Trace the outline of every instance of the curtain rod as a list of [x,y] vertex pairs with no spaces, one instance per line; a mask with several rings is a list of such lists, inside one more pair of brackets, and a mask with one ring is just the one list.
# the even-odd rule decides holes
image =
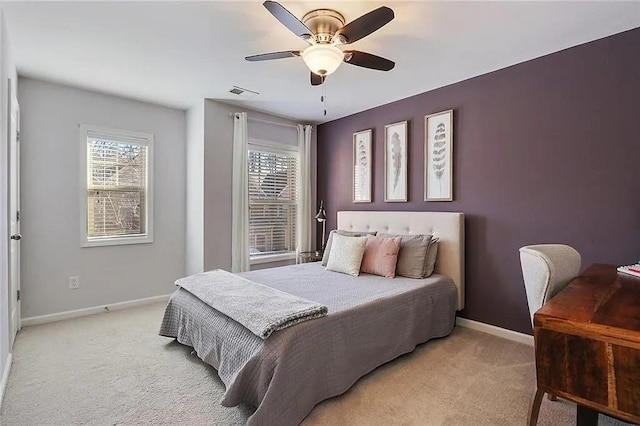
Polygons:
[[[297,129],[297,127],[298,126],[289,124],[272,121],[267,120],[253,117],[247,115],[247,119],[253,121],[259,122],[267,124],[275,125]],[[229,116],[232,117],[234,116],[234,113],[229,113]]]

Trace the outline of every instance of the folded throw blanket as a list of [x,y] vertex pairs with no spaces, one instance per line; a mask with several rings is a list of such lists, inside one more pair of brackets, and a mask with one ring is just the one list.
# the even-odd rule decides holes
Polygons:
[[279,290],[257,283],[223,270],[218,269],[178,279],[175,284],[189,292],[210,306],[241,324],[262,339],[266,339],[275,331],[281,330],[301,322],[325,316],[328,310],[326,306],[301,298]]

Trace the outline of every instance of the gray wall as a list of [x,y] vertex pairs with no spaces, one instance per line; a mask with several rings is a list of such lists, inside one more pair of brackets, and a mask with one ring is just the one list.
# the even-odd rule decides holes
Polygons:
[[[318,132],[319,198],[327,201],[328,229],[335,227],[335,213],[339,210],[385,210],[460,211],[466,214],[466,307],[462,313],[463,317],[523,332],[532,332],[520,267],[518,248],[528,244],[555,242],[571,244],[582,253],[584,267],[594,262],[621,264],[636,262],[640,256],[640,212],[638,152],[640,148],[638,106],[640,95],[640,29],[629,31],[373,109],[319,126]],[[454,108],[454,202],[423,202],[424,144],[424,115]],[[409,203],[383,203],[383,160],[384,125],[409,119]],[[374,128],[374,198],[371,204],[352,204],[352,133],[369,128]]]
[[204,262],[204,154],[204,99],[197,104],[187,111],[186,118],[187,127],[186,154],[186,245],[186,275],[190,275],[204,271]]
[[[204,270],[219,268],[230,270],[231,266],[231,235],[232,217],[231,213],[232,191],[232,166],[233,120],[229,115],[234,112],[247,111],[250,117],[288,124],[297,124],[296,122],[271,115],[207,99],[204,106],[204,247]],[[316,139],[314,130],[312,140],[312,170],[313,192],[315,200],[315,177]],[[279,266],[284,263],[280,263],[255,265],[252,269],[256,269],[273,266]],[[278,138],[272,135],[265,139]],[[253,125],[249,120],[249,127]]]
[[[22,77],[19,82],[22,125],[22,260],[22,318],[166,294],[174,290],[174,280],[185,274],[185,251],[186,123],[184,111],[154,105]],[[81,123],[150,133],[154,135],[154,243],[146,244],[80,248],[80,177],[79,172],[80,152],[78,127]],[[80,275],[81,287],[76,290],[68,290],[69,275]]]
[[7,80],[11,79],[14,91],[17,85],[17,77],[3,11],[0,8],[0,81],[1,85],[0,96],[0,172],[2,176],[0,180],[0,378],[6,370],[9,353],[12,352],[10,347],[9,298],[8,251],[9,247],[8,210],[8,115],[7,107],[8,103],[8,87]]
[[233,121],[229,114],[240,110],[239,108],[206,99],[204,103],[204,193],[204,257],[203,261],[204,271],[217,268],[231,270],[231,234],[232,166]]

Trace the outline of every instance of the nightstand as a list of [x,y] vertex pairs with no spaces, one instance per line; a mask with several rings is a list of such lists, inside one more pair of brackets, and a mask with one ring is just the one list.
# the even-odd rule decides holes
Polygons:
[[321,261],[323,256],[322,252],[318,250],[314,251],[306,251],[298,253],[298,262],[296,263],[303,263]]

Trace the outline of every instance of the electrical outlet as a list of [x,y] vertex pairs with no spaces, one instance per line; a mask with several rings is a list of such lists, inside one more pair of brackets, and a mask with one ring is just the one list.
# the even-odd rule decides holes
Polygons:
[[70,289],[78,289],[80,286],[80,277],[78,276],[69,276],[68,281],[69,290]]

